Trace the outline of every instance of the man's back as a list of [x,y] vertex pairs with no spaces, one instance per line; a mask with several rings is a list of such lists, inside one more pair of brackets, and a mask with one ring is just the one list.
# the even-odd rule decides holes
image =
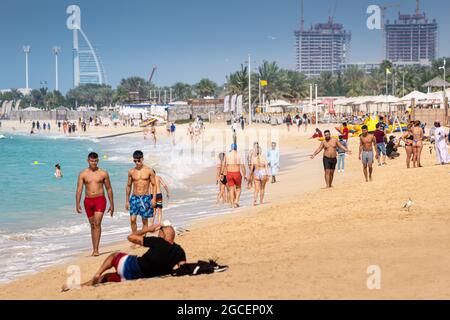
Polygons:
[[235,150],[232,150],[226,157],[227,171],[230,172],[239,172],[240,170],[241,161],[239,153]]
[[376,143],[384,143],[384,139],[385,135],[384,131],[380,130],[382,129],[377,129],[374,134],[376,141]]
[[182,247],[175,243],[172,244],[161,238],[157,237],[144,237],[143,246],[150,248],[143,256],[137,258],[139,266],[146,277],[151,277],[169,274],[176,265],[182,261],[186,261],[186,256]]

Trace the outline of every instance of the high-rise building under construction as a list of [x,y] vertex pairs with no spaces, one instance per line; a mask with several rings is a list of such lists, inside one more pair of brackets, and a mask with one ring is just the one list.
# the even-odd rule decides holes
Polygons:
[[425,13],[420,13],[419,4],[418,0],[415,14],[403,14],[399,13],[398,19],[391,23],[387,21],[385,28],[386,49],[385,58],[395,63],[411,63],[428,64],[437,58],[438,52],[438,25],[435,19],[431,21],[428,20]]
[[302,14],[300,30],[295,31],[296,45],[296,70],[302,72],[308,76],[318,76],[322,72],[330,72],[334,74],[340,70],[343,64],[348,63],[350,49],[351,33],[345,30],[342,24],[333,22],[334,14],[330,15],[327,23],[317,23],[308,30],[304,30],[303,9],[303,2],[302,4]]

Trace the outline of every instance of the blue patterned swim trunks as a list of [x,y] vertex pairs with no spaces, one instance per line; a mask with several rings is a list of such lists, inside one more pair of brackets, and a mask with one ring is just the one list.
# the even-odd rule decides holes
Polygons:
[[150,195],[142,195],[144,196],[132,195],[130,198],[130,215],[139,215],[143,217],[144,218],[152,218],[153,216],[153,208],[151,203],[152,197],[151,193]]

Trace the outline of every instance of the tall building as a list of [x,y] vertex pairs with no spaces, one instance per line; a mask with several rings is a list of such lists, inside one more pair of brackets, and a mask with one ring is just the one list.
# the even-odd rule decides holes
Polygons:
[[308,76],[318,76],[322,72],[326,71],[334,74],[340,70],[343,64],[347,62],[349,58],[351,36],[351,32],[346,31],[341,23],[333,23],[332,18],[326,23],[319,23],[314,25],[310,29],[305,31],[301,29],[295,32],[296,42],[296,70],[302,72]]
[[431,21],[428,20],[425,13],[420,13],[419,4],[418,0],[416,11],[413,15],[399,13],[398,19],[391,23],[388,20],[385,26],[386,52],[385,58],[395,63],[409,63],[428,64],[437,58],[438,44],[437,38],[438,32],[438,25],[435,19]]

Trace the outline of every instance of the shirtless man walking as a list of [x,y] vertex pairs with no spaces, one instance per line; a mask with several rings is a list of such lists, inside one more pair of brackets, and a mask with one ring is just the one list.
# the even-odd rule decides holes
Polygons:
[[334,176],[334,172],[336,167],[337,161],[337,153],[336,148],[338,147],[345,151],[346,153],[351,154],[351,151],[340,143],[338,139],[332,138],[329,130],[324,130],[325,140],[321,142],[321,143],[318,149],[311,155],[311,160],[324,149],[323,158],[323,163],[325,175],[326,188],[332,188],[332,184]]
[[231,146],[231,151],[227,154],[226,158],[227,176],[226,175],[228,185],[230,189],[230,193],[231,207],[234,208],[239,207],[239,202],[241,193],[242,177],[247,181],[246,175],[246,171],[245,166],[237,150],[237,144],[233,143]]
[[374,148],[376,152],[376,159],[379,160],[379,151],[377,147],[377,143],[376,139],[374,135],[368,133],[368,127],[364,124],[361,129],[362,129],[362,134],[360,137],[359,160],[362,160],[364,176],[365,176],[366,182],[372,181],[372,177],[374,157]]
[[83,186],[85,186],[85,194],[84,205],[86,213],[88,217],[91,228],[91,234],[93,249],[92,256],[99,256],[99,246],[101,234],[101,223],[106,207],[106,199],[104,195],[104,186],[106,189],[110,203],[110,207],[108,211],[112,218],[114,211],[114,206],[113,193],[109,176],[107,172],[98,167],[99,158],[97,153],[91,152],[88,156],[87,162],[88,160],[89,167],[81,172],[78,177],[76,196],[76,210],[78,214],[82,213],[80,202],[83,190]]
[[[156,205],[156,184],[155,173],[153,169],[145,165],[144,164],[143,152],[138,150],[133,153],[133,160],[135,164],[135,168],[130,169],[128,172],[128,180],[126,188],[126,203],[125,207],[130,213],[130,217],[131,229],[133,233],[137,231],[137,215],[141,215],[143,226],[148,226],[148,219],[153,217],[153,209]],[[132,190],[132,195],[130,196]]]

